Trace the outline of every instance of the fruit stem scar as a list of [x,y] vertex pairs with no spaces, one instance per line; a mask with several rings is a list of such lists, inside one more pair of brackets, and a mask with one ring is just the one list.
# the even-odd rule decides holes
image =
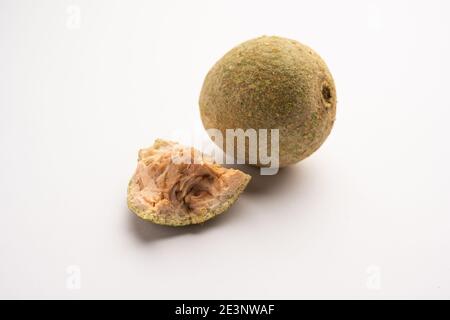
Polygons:
[[332,98],[331,90],[327,84],[324,84],[322,87],[322,95],[324,99],[327,103],[330,103]]

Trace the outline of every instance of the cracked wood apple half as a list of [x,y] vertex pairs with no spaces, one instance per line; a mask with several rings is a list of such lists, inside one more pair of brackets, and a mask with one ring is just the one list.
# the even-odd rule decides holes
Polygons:
[[218,165],[212,159],[193,148],[183,146],[175,142],[157,139],[152,147],[140,150],[137,168],[129,183],[127,201],[129,209],[141,218],[157,224],[179,226],[202,223],[224,212],[234,203],[250,181],[250,176],[238,170],[225,168]]

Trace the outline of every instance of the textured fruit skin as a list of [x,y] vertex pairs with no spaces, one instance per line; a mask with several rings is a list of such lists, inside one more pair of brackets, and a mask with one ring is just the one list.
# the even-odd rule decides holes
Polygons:
[[294,40],[272,36],[263,36],[243,43],[232,49],[214,65],[205,78],[199,101],[201,116],[205,129],[213,128],[221,130],[225,138],[225,130],[238,128],[247,129],[280,129],[280,168],[296,163],[309,156],[321,146],[331,131],[336,116],[336,90],[332,76],[323,60],[310,48]]

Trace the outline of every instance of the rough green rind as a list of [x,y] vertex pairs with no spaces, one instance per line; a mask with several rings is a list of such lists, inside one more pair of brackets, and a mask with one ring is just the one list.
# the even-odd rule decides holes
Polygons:
[[234,48],[216,63],[206,76],[201,92],[199,102],[203,124],[206,129],[213,128],[221,130],[225,138],[225,130],[238,128],[247,129],[280,129],[280,167],[296,163],[309,156],[321,146],[331,131],[336,116],[336,91],[332,76],[323,60],[310,48],[296,41],[284,38],[263,36],[243,43]]

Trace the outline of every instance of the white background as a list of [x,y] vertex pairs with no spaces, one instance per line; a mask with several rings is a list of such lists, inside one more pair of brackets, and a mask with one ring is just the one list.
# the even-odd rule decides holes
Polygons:
[[[449,1],[23,1],[0,1],[0,298],[417,298],[450,298],[450,155],[449,151],[450,121],[449,75],[450,34]],[[150,146],[157,137],[182,140],[203,134],[198,109],[198,97],[204,76],[216,60],[238,43],[264,34],[290,37],[309,45],[321,54],[335,77],[338,95],[337,122],[328,140],[313,156],[273,177],[263,177],[248,169],[255,176],[250,186],[228,213],[203,225],[176,229],[154,225],[138,219],[126,208],[126,186],[135,168],[138,148]]]

